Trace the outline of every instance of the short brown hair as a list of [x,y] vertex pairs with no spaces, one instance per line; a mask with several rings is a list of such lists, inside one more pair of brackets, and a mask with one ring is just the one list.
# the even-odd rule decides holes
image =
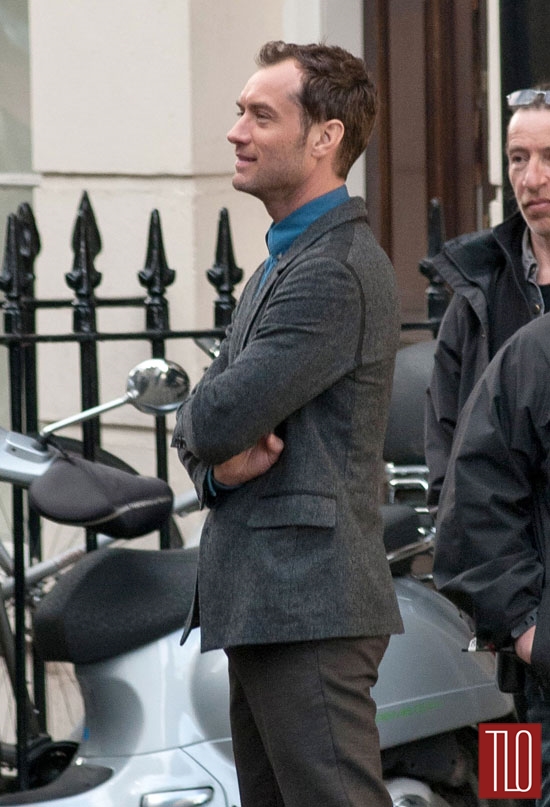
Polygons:
[[270,41],[261,48],[256,60],[259,67],[267,67],[292,58],[298,63],[303,73],[302,87],[298,102],[302,109],[303,127],[306,134],[312,124],[335,119],[340,120],[344,127],[344,135],[337,154],[335,168],[339,176],[345,179],[352,165],[365,150],[374,126],[378,104],[376,88],[364,61],[340,47],[321,44],[300,45],[281,41]]

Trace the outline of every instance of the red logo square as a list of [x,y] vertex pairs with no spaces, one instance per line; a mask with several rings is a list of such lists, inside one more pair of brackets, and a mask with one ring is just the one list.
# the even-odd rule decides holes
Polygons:
[[541,797],[542,781],[542,727],[540,723],[487,723],[479,725],[478,739],[479,751],[478,770],[479,798],[512,799],[518,798],[533,799]]

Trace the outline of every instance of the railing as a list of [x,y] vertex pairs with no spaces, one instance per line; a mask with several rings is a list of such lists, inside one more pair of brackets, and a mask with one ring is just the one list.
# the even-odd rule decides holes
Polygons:
[[403,331],[424,330],[431,332],[433,337],[437,336],[442,317],[449,302],[450,295],[442,279],[433,268],[430,259],[440,252],[445,241],[445,228],[443,211],[439,199],[432,199],[429,204],[428,211],[428,247],[426,257],[419,262],[419,271],[428,279],[428,286],[426,290],[426,299],[427,319],[423,321],[402,323],[401,327]]
[[[0,341],[8,349],[11,430],[30,434],[38,432],[37,359],[37,343],[78,343],[80,352],[80,383],[81,409],[88,409],[99,404],[98,361],[98,342],[140,340],[148,342],[152,358],[164,358],[167,340],[193,339],[204,345],[222,338],[235,304],[233,293],[244,272],[235,264],[227,209],[220,210],[215,262],[206,277],[219,293],[214,303],[214,328],[207,330],[171,330],[169,320],[169,309],[166,290],[175,280],[175,271],[169,268],[165,253],[159,212],[155,210],[151,213],[145,265],[138,273],[139,282],[146,292],[143,296],[111,299],[96,296],[102,277],[93,264],[101,249],[101,237],[88,195],[83,193],[72,237],[73,268],[65,274],[65,280],[74,295],[63,299],[40,299],[35,296],[34,264],[41,247],[40,238],[31,207],[26,203],[8,217],[4,261],[0,279],[0,286],[5,298],[2,305],[4,328]],[[27,524],[30,563],[41,559],[41,527],[39,517],[28,508],[24,491],[14,486],[12,496],[14,564],[15,634],[18,769],[20,782],[25,786],[27,763],[28,714],[26,709],[25,642],[25,524]],[[106,333],[98,330],[95,312],[102,307],[143,309],[145,317],[144,329],[137,332]],[[36,311],[49,308],[73,310],[73,327],[71,333],[41,334],[36,332]],[[165,416],[155,417],[156,473],[162,479],[168,479],[168,445]],[[93,460],[101,443],[101,423],[97,418],[82,424],[83,455]],[[45,724],[44,670],[41,664],[34,659],[34,701]],[[169,546],[169,525],[160,530],[160,548]],[[89,531],[86,536],[87,550],[96,548],[96,535]]]

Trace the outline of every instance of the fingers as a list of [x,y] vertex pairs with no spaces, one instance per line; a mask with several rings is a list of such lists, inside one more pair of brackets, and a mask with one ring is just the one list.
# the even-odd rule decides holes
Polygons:
[[266,449],[270,452],[279,456],[284,448],[284,441],[276,435],[273,432],[265,436],[265,443]]

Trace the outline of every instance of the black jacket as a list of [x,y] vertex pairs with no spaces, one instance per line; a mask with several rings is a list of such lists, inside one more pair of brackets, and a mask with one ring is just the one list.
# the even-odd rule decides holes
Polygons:
[[436,585],[474,617],[478,638],[499,648],[512,642],[511,632],[535,609],[539,608],[532,667],[545,663],[550,670],[550,587],[545,585],[545,566],[550,538],[550,316],[544,316],[519,330],[495,357],[472,393],[460,417],[439,505],[434,573]]
[[433,259],[433,266],[454,292],[441,325],[434,358],[434,368],[426,403],[426,431],[425,454],[430,473],[429,504],[437,504],[446,469],[458,416],[473,387],[497,351],[516,330],[541,313],[540,299],[535,288],[525,278],[522,262],[522,238],[526,225],[519,211],[494,229],[459,237],[447,243],[440,254]]

